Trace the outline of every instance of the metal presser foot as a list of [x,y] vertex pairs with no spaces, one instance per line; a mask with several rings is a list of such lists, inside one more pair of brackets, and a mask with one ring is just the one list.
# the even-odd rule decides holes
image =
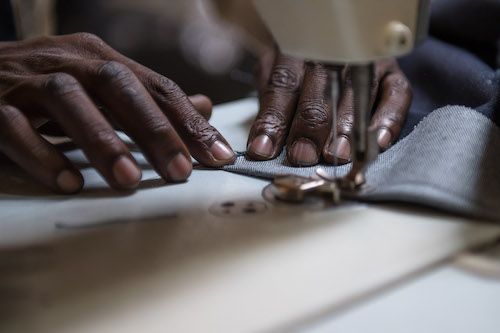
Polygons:
[[322,172],[317,172],[315,176],[309,178],[295,175],[277,175],[270,190],[275,196],[277,198],[284,201],[295,202],[302,202],[308,194],[319,195],[327,197],[334,203],[340,202],[340,189],[336,181],[332,181],[329,179],[322,178],[321,175],[325,173],[321,168]]
[[343,201],[356,199],[359,194],[367,193],[375,188],[365,183],[353,187],[353,182],[346,177],[337,178],[330,176],[323,168],[318,168],[313,176],[307,177],[289,174],[276,176],[273,182],[264,189],[263,194],[266,199],[298,204],[322,201],[324,206],[340,205]]

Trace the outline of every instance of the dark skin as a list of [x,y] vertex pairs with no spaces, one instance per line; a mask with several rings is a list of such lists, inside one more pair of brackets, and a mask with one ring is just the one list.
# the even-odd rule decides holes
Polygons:
[[[248,143],[248,155],[255,160],[265,160],[277,158],[286,142],[287,156],[290,163],[297,166],[310,166],[319,163],[322,159],[329,163],[345,164],[351,160],[351,150],[354,100],[349,67],[342,69],[343,87],[342,97],[338,106],[337,138],[333,138],[333,109],[330,94],[330,80],[328,72],[324,66],[318,64],[306,63],[302,60],[272,51],[263,57],[256,70],[256,79],[260,101],[260,110],[250,132]],[[371,96],[373,114],[370,125],[376,127],[378,144],[383,152],[397,140],[406,119],[412,99],[412,93],[410,83],[400,69],[395,59],[387,59],[375,63],[375,74]]]
[[[211,112],[211,101],[205,96],[186,96],[174,82],[119,54],[92,34],[81,33],[67,36],[41,38],[28,41],[0,43],[0,151],[28,172],[39,182],[60,193],[75,193],[82,189],[83,179],[77,168],[61,153],[39,134],[50,128],[50,134],[66,134],[85,153],[92,165],[113,188],[123,190],[134,189],[141,180],[141,170],[125,145],[113,131],[120,128],[135,141],[156,171],[168,182],[187,180],[192,170],[190,155],[206,166],[215,167],[233,163],[236,157],[227,142],[207,121]],[[257,86],[260,97],[260,111],[250,133],[248,154],[255,159],[264,160],[277,157],[286,141],[289,161],[298,166],[313,165],[323,159],[333,164],[335,154],[341,164],[349,161],[353,106],[348,66],[343,71],[345,89],[339,107],[338,139],[334,140],[332,133],[332,107],[329,95],[329,79],[325,67],[315,64],[307,64],[302,60],[280,54],[274,51],[263,57],[256,71]],[[385,150],[396,140],[406,117],[411,100],[411,87],[394,60],[386,60],[376,64],[372,96],[375,107],[372,123],[379,131],[379,145]]]
[[[303,60],[281,54],[274,39],[250,1],[245,0],[233,1],[216,0],[217,7],[224,19],[240,27],[249,41],[249,45],[259,54],[265,53],[255,71],[256,84],[259,93],[260,109],[249,135],[247,147],[248,156],[257,160],[268,160],[277,157],[286,143],[287,156],[290,163],[297,166],[309,166],[322,162],[344,164],[350,161],[353,119],[353,94],[349,67],[345,67],[342,72],[343,85],[342,98],[338,106],[338,138],[333,138],[333,109],[330,94],[330,81],[327,70],[323,66],[316,64],[306,64]],[[386,149],[397,140],[407,116],[412,98],[411,86],[393,58],[376,62],[371,101],[374,108],[371,123],[378,131],[378,143],[382,151]]]
[[77,168],[61,153],[41,136],[39,130],[44,127],[59,128],[83,150],[93,167],[98,170],[111,187],[122,190],[135,188],[141,180],[140,168],[128,149],[113,130],[122,129],[135,141],[156,171],[168,182],[186,181],[192,171],[191,156],[206,166],[215,167],[233,163],[235,156],[229,145],[216,129],[207,122],[211,112],[211,101],[202,95],[187,97],[174,82],[119,54],[94,35],[81,33],[57,37],[45,37],[28,41],[0,43],[0,151],[24,169],[39,182],[60,193],[76,193],[83,187],[83,179]]

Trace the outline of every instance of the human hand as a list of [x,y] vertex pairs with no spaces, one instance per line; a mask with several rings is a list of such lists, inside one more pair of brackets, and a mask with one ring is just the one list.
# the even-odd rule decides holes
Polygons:
[[[287,156],[290,163],[297,166],[308,166],[318,164],[322,156],[327,163],[334,163],[336,156],[338,165],[348,163],[351,158],[351,150],[354,108],[354,100],[349,65],[342,70],[343,88],[342,97],[338,104],[337,137],[333,138],[333,117],[329,74],[325,67],[319,64],[305,63],[303,60],[274,52],[270,52],[261,59],[255,73],[261,108],[249,134],[247,152],[250,157],[259,160],[266,160],[278,157],[286,141]],[[409,82],[400,69],[394,58],[379,61],[375,64],[374,77],[371,93],[371,101],[374,110],[370,125],[377,129],[377,139],[379,147],[384,151],[397,140],[406,119],[412,99],[412,90]]]
[[37,129],[48,122],[55,122],[74,143],[83,150],[90,162],[114,189],[131,189],[137,186],[141,179],[140,168],[125,145],[116,134],[112,125],[116,124],[135,141],[160,176],[168,181],[178,182],[187,179],[192,170],[190,154],[202,164],[215,167],[233,163],[236,157],[227,142],[207,121],[211,112],[211,100],[202,96],[196,96],[189,99],[174,82],[119,54],[94,35],[81,33],[56,37],[45,37],[27,41],[0,43],[0,151],[24,169],[37,180],[57,192],[72,193],[79,191],[83,185],[83,177],[67,158],[41,136]]

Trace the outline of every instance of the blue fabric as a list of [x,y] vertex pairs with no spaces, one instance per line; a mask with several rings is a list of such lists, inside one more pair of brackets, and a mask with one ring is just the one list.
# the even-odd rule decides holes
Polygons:
[[9,0],[0,0],[0,41],[7,41],[16,40],[16,33],[14,21],[13,16],[12,8]]
[[418,123],[431,112],[446,105],[461,105],[473,108],[493,120],[496,124],[500,126],[500,72],[497,68],[498,64],[498,51],[500,39],[500,0],[436,0],[432,6],[430,28],[430,36],[426,42],[420,46],[411,54],[398,60],[400,65],[412,84],[414,97],[408,118],[401,134],[401,139],[409,134]]
[[[399,59],[400,65],[412,84],[414,99],[399,142],[380,155],[368,169],[366,175],[367,183],[375,187],[373,191],[359,194],[358,200],[402,202],[424,205],[459,214],[500,221],[500,178],[498,172],[500,165],[500,130],[490,119],[500,126],[500,73],[497,55],[500,36],[500,0],[436,0],[432,7],[430,37],[410,55]],[[301,168],[293,167],[286,161],[286,154],[282,153],[276,160],[261,162],[247,160],[245,156],[238,157],[234,165],[224,167],[224,170],[271,179],[278,174],[295,174],[307,177],[314,173],[317,167]],[[341,176],[350,169],[350,165],[336,167],[329,165],[320,165],[333,175]]]
[[[500,168],[500,129],[491,120],[472,109],[461,106],[447,106],[434,111],[421,121],[410,134],[382,154],[369,166],[365,175],[371,190],[359,193],[349,198],[362,201],[381,202],[398,202],[422,205],[457,214],[500,222],[500,178],[497,173]],[[272,179],[279,174],[292,174],[308,177],[314,175],[318,166],[297,168],[290,165],[284,151],[278,158],[268,161],[254,161],[239,155],[234,165],[224,166],[223,170],[254,176]],[[323,164],[319,166],[332,176],[345,176],[352,165],[335,166]]]

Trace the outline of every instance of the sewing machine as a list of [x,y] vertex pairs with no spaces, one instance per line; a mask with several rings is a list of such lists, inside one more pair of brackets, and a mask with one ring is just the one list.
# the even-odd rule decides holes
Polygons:
[[[317,0],[313,1],[293,0],[252,0],[255,6],[272,33],[282,52],[309,60],[325,63],[331,72],[332,88],[331,95],[334,108],[334,123],[333,130],[336,131],[336,109],[341,91],[341,79],[338,68],[348,63],[351,67],[354,96],[354,116],[352,166],[350,173],[343,179],[323,180],[329,187],[328,191],[335,192],[333,196],[339,198],[342,191],[360,191],[365,183],[364,171],[367,166],[377,155],[376,130],[369,127],[370,115],[370,94],[373,78],[373,62],[381,58],[399,56],[409,52],[427,36],[430,0],[411,0],[407,1],[393,0],[372,1],[368,0]],[[280,180],[276,185],[282,193],[300,192],[300,186],[311,188],[304,185],[305,181],[294,179]]]

